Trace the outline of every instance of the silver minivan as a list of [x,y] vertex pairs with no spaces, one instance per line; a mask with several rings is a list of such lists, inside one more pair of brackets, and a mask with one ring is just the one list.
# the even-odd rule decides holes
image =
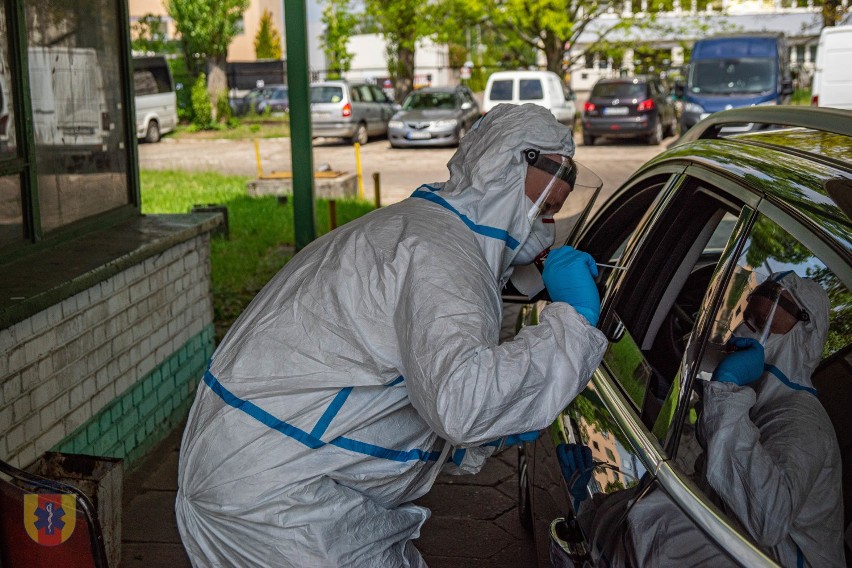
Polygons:
[[137,138],[151,143],[159,141],[162,134],[170,132],[176,127],[178,122],[176,97],[172,77],[165,56],[153,56],[151,57],[133,57],[133,65]]
[[313,137],[335,137],[347,139],[353,143],[366,144],[370,137],[386,135],[388,122],[399,106],[386,96],[378,86],[364,83],[350,83],[346,81],[325,81],[310,84],[310,93],[312,129]]

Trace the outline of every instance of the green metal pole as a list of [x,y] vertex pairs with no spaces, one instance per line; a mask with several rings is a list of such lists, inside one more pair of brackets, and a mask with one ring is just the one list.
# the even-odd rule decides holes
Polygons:
[[290,111],[291,151],[295,243],[297,252],[308,245],[315,237],[315,224],[313,190],[313,166],[309,92],[309,73],[307,49],[307,24],[305,0],[284,0],[287,74]]

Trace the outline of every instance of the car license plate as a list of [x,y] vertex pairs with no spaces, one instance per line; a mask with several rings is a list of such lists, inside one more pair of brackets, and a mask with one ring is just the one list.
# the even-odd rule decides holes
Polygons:
[[411,132],[408,134],[408,138],[413,140],[417,140],[430,139],[432,135],[428,132],[421,132]]
[[628,115],[628,107],[604,107],[603,112],[604,115]]

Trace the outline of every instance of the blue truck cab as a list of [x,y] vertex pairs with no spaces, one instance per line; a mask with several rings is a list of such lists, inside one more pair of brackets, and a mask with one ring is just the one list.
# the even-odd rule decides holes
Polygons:
[[696,41],[693,48],[685,86],[678,87],[683,103],[683,111],[681,117],[681,132],[685,132],[702,119],[715,112],[733,108],[760,105],[775,105],[788,103],[793,89],[790,76],[788,48],[783,34],[759,34],[716,36]]

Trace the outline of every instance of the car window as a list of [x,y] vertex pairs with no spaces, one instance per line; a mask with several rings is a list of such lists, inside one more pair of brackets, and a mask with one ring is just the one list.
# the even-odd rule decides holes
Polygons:
[[373,95],[368,85],[360,85],[353,88],[353,92],[357,92],[359,96],[359,100],[363,102],[374,102]]
[[[850,363],[852,297],[847,286],[810,248],[766,216],[758,217],[724,287],[715,312],[705,306],[708,334],[696,366],[696,377],[688,397],[680,396],[686,409],[673,452],[676,466],[699,481],[730,517],[742,526],[766,553],[785,564],[796,560],[796,541],[807,542],[808,535],[819,543],[822,535],[840,534],[852,519],[850,471],[840,472],[841,456],[849,456],[852,449],[852,429],[848,409],[852,401],[852,367]],[[744,387],[725,387],[713,374],[729,354],[727,346],[732,337],[749,338],[764,345],[763,374]],[[761,515],[775,515],[786,528],[769,544]],[[803,554],[813,566],[814,552],[805,547]],[[787,514],[788,499],[795,501],[795,512]],[[748,401],[743,411],[735,411],[744,398]],[[749,449],[741,454],[737,444]],[[735,471],[734,478],[722,473]]]
[[439,92],[412,92],[406,99],[403,104],[403,110],[441,109],[447,109],[449,110],[457,108],[460,104],[453,93]]
[[158,90],[157,82],[152,72],[148,70],[134,70],[134,81],[135,95],[138,96],[157,94]]
[[492,84],[490,94],[490,99],[493,101],[511,101],[513,97],[513,87],[514,81],[510,79],[506,80],[495,80]]
[[336,103],[343,100],[343,89],[338,86],[311,86],[310,89],[311,103]]
[[599,83],[594,86],[590,97],[613,98],[617,97],[622,98],[632,98],[642,96],[646,94],[646,87],[644,83],[621,82],[614,82],[610,83]]
[[540,79],[520,79],[519,84],[519,100],[523,101],[526,100],[542,100],[544,97],[543,87]]

